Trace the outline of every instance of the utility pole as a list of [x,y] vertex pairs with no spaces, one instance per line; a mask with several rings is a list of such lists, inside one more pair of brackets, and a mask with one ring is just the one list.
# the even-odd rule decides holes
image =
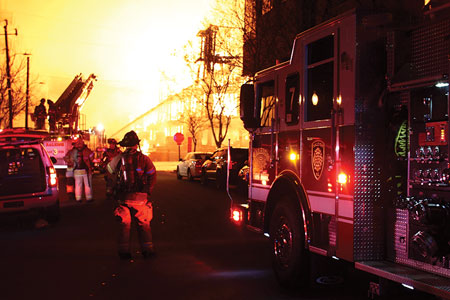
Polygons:
[[24,53],[23,55],[27,56],[27,67],[26,86],[26,97],[25,116],[25,129],[29,130],[28,129],[28,118],[29,100],[29,82],[30,64],[30,53]]
[[[11,85],[10,63],[9,53],[8,42],[8,32],[7,30],[8,22],[5,18],[4,33],[5,37],[6,55],[6,63],[7,81],[7,85],[9,101],[9,128],[13,128],[13,103]],[[17,29],[15,29],[15,34],[17,37]]]
[[210,24],[208,28],[204,30],[199,31],[197,35],[199,38],[200,36],[202,40],[201,47],[201,51],[199,60],[203,61],[206,71],[209,72],[214,68],[216,53],[216,37],[218,29],[218,26],[212,25]]

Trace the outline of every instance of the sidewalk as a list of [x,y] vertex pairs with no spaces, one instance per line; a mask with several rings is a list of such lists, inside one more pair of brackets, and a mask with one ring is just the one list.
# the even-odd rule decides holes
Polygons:
[[176,170],[176,168],[179,162],[177,161],[156,161],[154,162],[153,162],[157,171],[170,171],[175,172]]
[[[79,205],[79,204],[74,201],[70,201],[67,196],[66,189],[66,179],[64,175],[59,174],[58,178],[59,184],[59,195],[60,203],[61,207]],[[154,162],[155,167],[157,171],[164,172],[171,172],[175,173],[178,161],[163,161],[159,162]],[[104,188],[104,180],[102,174],[96,173],[93,179],[102,185],[102,188]],[[85,200],[83,198],[83,203],[86,204]],[[94,194],[97,190],[95,188]]]

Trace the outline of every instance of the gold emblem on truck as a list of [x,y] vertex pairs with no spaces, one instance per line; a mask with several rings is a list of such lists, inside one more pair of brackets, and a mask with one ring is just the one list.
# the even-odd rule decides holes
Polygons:
[[313,174],[316,180],[319,180],[322,174],[324,165],[325,147],[325,143],[321,140],[317,140],[313,142],[312,143],[311,158],[312,168]]

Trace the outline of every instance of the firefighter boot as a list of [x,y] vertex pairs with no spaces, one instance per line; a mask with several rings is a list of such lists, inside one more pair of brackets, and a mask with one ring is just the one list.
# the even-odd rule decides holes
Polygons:
[[132,258],[131,254],[126,252],[119,252],[118,254],[120,259],[123,260],[128,260]]
[[142,255],[144,259],[150,258],[155,256],[156,254],[156,253],[153,246],[150,246],[150,247],[143,251],[142,250]]

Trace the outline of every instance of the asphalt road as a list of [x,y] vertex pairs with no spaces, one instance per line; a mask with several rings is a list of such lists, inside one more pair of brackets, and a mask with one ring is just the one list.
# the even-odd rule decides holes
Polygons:
[[261,235],[238,228],[231,224],[228,219],[229,200],[224,191],[218,191],[212,186],[202,186],[198,181],[176,180],[175,172],[159,172],[157,185],[154,191],[154,217],[152,224],[157,257],[145,260],[141,257],[137,247],[136,234],[133,235],[134,246],[133,259],[129,261],[119,261],[116,250],[116,224],[112,215],[113,203],[106,201],[103,177],[99,175],[94,176],[94,203],[75,204],[63,197],[62,214],[60,222],[53,226],[36,227],[35,219],[29,218],[0,221],[0,300],[29,299],[243,299],[366,299],[368,284],[366,279],[339,265],[334,264],[329,267],[317,258],[315,266],[326,266],[325,272],[316,267],[316,277],[336,275],[345,280],[340,284],[315,284],[307,290],[288,291],[279,287],[272,273],[270,262],[270,250],[267,239]]

